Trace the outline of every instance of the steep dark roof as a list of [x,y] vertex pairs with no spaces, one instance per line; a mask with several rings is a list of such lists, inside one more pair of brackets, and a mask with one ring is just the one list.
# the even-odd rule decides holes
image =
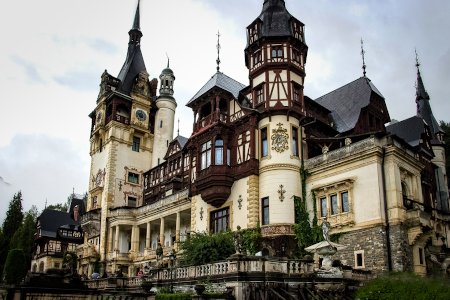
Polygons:
[[181,148],[185,148],[184,147],[188,140],[188,138],[178,135],[174,140],[179,142],[177,143],[179,143]]
[[418,146],[420,144],[421,136],[425,129],[426,124],[424,123],[423,119],[417,116],[412,117],[405,120],[393,123],[385,127],[388,133],[394,134],[402,139],[409,144],[414,147]]
[[203,95],[215,87],[218,87],[232,94],[235,99],[237,99],[240,91],[246,86],[229,77],[221,72],[216,72],[211,78],[192,98],[185,106],[191,107],[194,102]]
[[129,32],[129,40],[127,56],[123,66],[122,67],[117,78],[122,82],[119,87],[119,91],[127,95],[130,95],[136,76],[141,72],[146,70],[144,61],[140,46],[140,40],[142,36],[140,29],[140,22],[139,3],[138,3],[132,29]]
[[417,111],[417,115],[423,118],[426,123],[428,124],[433,135],[432,144],[442,144],[437,138],[435,134],[444,132],[435,118],[432,111],[430,104],[430,98],[424,86],[423,82],[419,68],[417,70],[417,82],[416,95]]
[[260,37],[288,36],[292,35],[292,33],[290,21],[293,17],[288,11],[285,6],[285,0],[265,0],[264,2],[262,11],[258,18],[262,22],[261,33]]
[[57,236],[57,232],[58,228],[64,225],[77,225],[71,218],[69,213],[55,210],[45,209],[38,218],[38,222],[40,223],[41,233],[41,237],[49,237],[54,238]]
[[331,111],[331,115],[334,121],[336,130],[341,133],[345,132],[354,128],[359,118],[361,109],[369,105],[372,93],[375,93],[384,99],[383,95],[378,90],[367,77],[361,77],[327,94],[316,99],[315,101],[326,108]]

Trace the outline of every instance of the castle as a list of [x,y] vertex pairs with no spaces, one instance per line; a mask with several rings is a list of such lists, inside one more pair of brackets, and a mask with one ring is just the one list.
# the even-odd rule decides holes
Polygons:
[[446,268],[447,262],[450,210],[449,205],[443,132],[433,116],[428,96],[417,65],[417,116],[386,126],[391,120],[383,95],[366,75],[316,99],[309,99],[304,92],[308,47],[305,41],[304,24],[289,13],[283,0],[265,0],[260,14],[247,28],[247,40],[244,63],[248,69],[249,83],[243,84],[222,73],[220,68],[186,104],[194,113],[193,131],[190,137],[173,136],[175,111],[179,102],[174,98],[175,76],[169,64],[157,79],[149,79],[141,49],[140,9],[138,4],[132,28],[129,32],[128,54],[117,78],[105,71],[101,77],[100,90],[91,117],[90,149],[91,161],[87,207],[81,221],[85,242],[78,248],[79,274],[92,274],[95,262],[99,260],[106,272],[113,273],[118,269],[132,277],[142,267],[154,265],[157,259],[157,249],[162,249],[164,260],[192,232],[214,232],[259,227],[265,242],[261,254],[274,257],[291,257],[295,241],[293,227],[296,222],[296,201],[304,201],[312,220],[315,216],[320,224],[326,217],[333,234],[339,234],[339,243],[348,246],[336,256],[346,265],[375,272],[409,270],[423,275],[433,268]]

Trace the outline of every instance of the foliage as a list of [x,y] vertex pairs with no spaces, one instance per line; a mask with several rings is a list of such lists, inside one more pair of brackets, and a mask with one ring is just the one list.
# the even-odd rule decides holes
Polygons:
[[63,203],[60,203],[56,204],[52,204],[47,206],[46,209],[55,210],[65,212],[69,211],[68,210],[68,205],[67,203],[61,204]]
[[172,294],[168,293],[159,293],[155,295],[155,300],[190,300],[192,299],[192,295],[191,294],[183,293],[176,293]]
[[34,235],[36,231],[35,223],[36,221],[37,210],[35,206],[26,213],[22,225],[17,229],[12,238],[9,245],[9,249],[23,249],[27,265],[27,269],[29,269],[31,264],[32,255],[34,244]]
[[448,279],[438,278],[426,278],[410,273],[394,273],[372,280],[367,283],[357,291],[357,299],[380,300],[408,300],[412,299],[419,300],[433,299],[440,300],[449,299],[450,291],[450,283]]
[[[441,120],[440,122],[440,126],[443,131],[444,131],[445,135],[444,140],[445,144],[446,160],[447,164],[446,165],[446,174],[450,174],[450,122],[445,122]],[[448,176],[447,179],[448,180],[447,185],[450,186],[450,176]]]
[[306,205],[306,179],[309,174],[304,168],[304,166],[301,166],[300,175],[301,175],[302,197],[294,196],[295,214],[296,219],[296,223],[293,228],[296,235],[297,242],[299,254],[302,256],[308,253],[303,249],[322,240],[321,229],[318,225],[317,214],[316,216],[315,195],[312,191],[312,197],[314,208],[314,215],[312,220],[310,222],[310,217]]
[[10,242],[14,235],[17,229],[21,226],[23,218],[22,205],[22,194],[20,190],[19,192],[15,194],[9,204],[8,210],[6,214],[6,217],[2,225],[2,237],[0,240],[0,272],[2,272],[4,268],[6,259],[10,248]]
[[235,253],[233,235],[230,231],[213,234],[205,233],[193,233],[186,241],[181,244],[181,248],[183,251],[183,259],[186,264],[193,265],[198,265],[205,264],[226,259],[226,258]]
[[262,239],[261,230],[259,224],[256,228],[246,229],[242,230],[243,244],[243,250],[251,255],[253,255],[261,250],[261,245]]
[[25,276],[27,271],[25,257],[24,253],[22,249],[11,249],[8,253],[3,271],[3,281],[7,284],[16,284],[20,283]]

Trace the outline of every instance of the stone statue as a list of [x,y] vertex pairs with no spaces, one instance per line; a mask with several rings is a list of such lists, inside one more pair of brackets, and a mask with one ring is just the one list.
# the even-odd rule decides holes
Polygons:
[[325,216],[321,226],[322,228],[323,236],[325,241],[326,241],[331,245],[330,237],[329,236],[330,224],[327,220],[327,217]]

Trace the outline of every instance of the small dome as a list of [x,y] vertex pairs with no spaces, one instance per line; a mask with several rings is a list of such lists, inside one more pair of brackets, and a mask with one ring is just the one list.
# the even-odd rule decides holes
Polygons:
[[164,69],[163,68],[161,75],[173,75],[173,71],[168,67]]

